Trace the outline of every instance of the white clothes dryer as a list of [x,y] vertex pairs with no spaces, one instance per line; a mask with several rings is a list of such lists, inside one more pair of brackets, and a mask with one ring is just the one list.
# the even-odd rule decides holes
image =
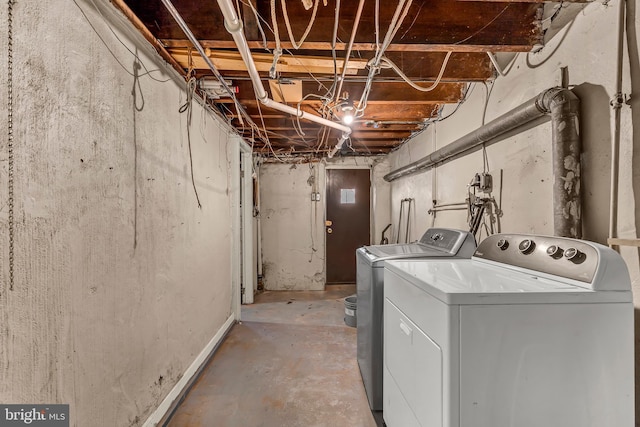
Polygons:
[[491,236],[481,242],[471,260],[413,260],[385,262],[384,353],[384,419],[388,427],[436,426],[456,427],[634,427],[634,332],[632,295],[628,269],[619,254],[607,247],[590,242],[562,238],[511,234]]

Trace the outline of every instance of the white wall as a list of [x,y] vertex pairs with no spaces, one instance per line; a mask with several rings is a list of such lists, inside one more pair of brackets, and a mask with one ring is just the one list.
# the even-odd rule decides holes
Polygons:
[[[140,78],[135,88],[139,111],[133,111],[133,56],[115,38],[90,2],[77,2],[126,70],[115,61],[73,1],[54,0],[43,2],[16,2],[14,12],[15,241],[15,288],[11,291],[8,286],[7,146],[3,143],[0,158],[0,368],[0,401],[4,403],[70,403],[72,426],[135,426],[143,423],[231,314],[231,244],[227,131],[195,104],[191,131],[195,180],[203,208],[198,208],[191,183],[185,114],[177,113],[185,98],[183,89],[161,71],[151,74],[165,83],[153,81],[148,74]],[[129,48],[142,52],[146,47],[126,24],[127,31],[115,30]],[[6,4],[0,10],[0,63],[6,64]],[[148,70],[165,67],[155,55],[140,54]],[[6,78],[0,81],[2,111],[6,111]],[[7,135],[6,114],[0,122],[0,134]]]
[[[517,106],[546,89],[559,84],[559,67],[568,67],[571,87],[581,100],[582,182],[584,238],[607,245],[608,236],[613,112],[609,104],[615,93],[615,80],[618,0],[612,0],[606,6],[599,2],[590,3],[572,23],[564,27],[538,54],[519,54],[507,77],[497,77],[487,105],[486,118],[487,122]],[[551,177],[551,131],[550,122],[530,126],[487,147],[489,170],[504,170],[502,232],[553,234],[553,223]],[[431,170],[392,182],[392,216],[395,220],[401,197],[415,197],[418,201],[414,238],[433,221],[426,211],[432,197],[442,203],[463,201],[467,193],[466,185],[475,173],[483,170],[482,152],[478,151]],[[640,188],[640,168],[637,163],[640,153],[640,102],[634,94],[631,102],[634,112],[626,104],[622,109],[622,129],[618,227],[618,238],[636,238],[640,217],[640,202],[636,195]],[[390,156],[392,170],[416,160],[481,126],[486,94],[483,85],[477,85],[469,98],[452,117],[429,128],[421,135]],[[628,55],[624,77],[623,93],[640,90],[640,66],[637,40],[638,18],[634,1],[629,1]],[[623,247],[621,251],[629,268],[632,280],[636,307],[640,307],[640,281],[639,254],[637,248]],[[436,216],[435,225],[467,228],[465,212],[444,212]],[[443,114],[451,112],[453,107],[448,107]],[[636,372],[640,371],[640,364],[636,363]]]
[[[326,167],[363,167],[372,169],[372,242],[378,242],[383,229],[390,221],[389,202],[390,198],[389,185],[381,177],[390,171],[388,163],[375,158],[348,158],[309,164],[267,163],[260,166],[260,186],[263,271],[265,288],[272,290],[282,289],[293,290],[323,290],[325,283],[325,202]],[[311,192],[315,184],[315,191],[322,194],[321,202],[311,202]]]
[[[607,7],[598,2],[591,4],[549,42],[543,50],[535,54],[519,54],[507,76],[496,78],[487,106],[485,123],[530,99],[546,89],[558,85],[561,67],[568,67],[571,87],[581,100],[581,133],[583,146],[582,171],[584,238],[606,244],[608,232],[608,217],[612,112],[608,104],[614,93],[615,79],[617,2],[611,1]],[[488,170],[496,172],[494,179],[503,171],[502,192],[502,231],[553,234],[551,147],[551,127],[548,121],[528,126],[487,147]],[[467,185],[475,173],[483,171],[483,157],[481,150],[430,170],[392,182],[392,216],[395,225],[401,197],[415,197],[417,205],[413,238],[418,238],[420,233],[434,221],[427,211],[433,198],[439,203],[462,202],[467,196]],[[432,125],[423,133],[389,156],[392,170],[416,160],[481,126],[487,90],[479,83],[472,90],[469,98],[452,117]],[[635,237],[633,180],[631,176],[633,145],[630,110],[626,105],[623,109],[623,124],[621,156],[622,160],[619,231],[620,237]],[[467,227],[466,212],[437,213],[435,226]],[[640,280],[636,254],[627,258],[635,283]],[[445,108],[444,115],[452,111],[452,106]]]

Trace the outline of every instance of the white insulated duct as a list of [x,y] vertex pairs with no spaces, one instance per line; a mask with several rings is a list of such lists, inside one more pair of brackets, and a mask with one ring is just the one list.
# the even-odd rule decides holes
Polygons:
[[311,114],[292,107],[269,98],[254,62],[243,31],[243,26],[235,10],[232,0],[216,0],[223,14],[225,27],[232,36],[246,66],[254,87],[254,90],[259,101],[267,107],[277,110],[333,128],[342,131],[343,133],[334,149],[328,155],[330,159],[342,146],[351,133],[351,129],[348,127],[316,115]]

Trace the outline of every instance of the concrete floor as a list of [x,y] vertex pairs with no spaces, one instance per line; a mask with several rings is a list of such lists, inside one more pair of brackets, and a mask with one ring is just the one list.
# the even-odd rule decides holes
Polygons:
[[376,423],[369,409],[356,360],[356,329],[344,325],[344,298],[355,293],[355,285],[334,285],[327,287],[327,291],[313,291],[285,292],[267,291],[257,296],[255,304],[243,307],[241,323],[235,325],[183,402],[178,408],[167,425],[171,427],[195,426],[246,427],[290,427],[332,426],[375,427]]

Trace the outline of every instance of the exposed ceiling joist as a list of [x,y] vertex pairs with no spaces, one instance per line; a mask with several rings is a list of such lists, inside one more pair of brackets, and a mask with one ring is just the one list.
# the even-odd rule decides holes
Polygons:
[[[543,42],[542,20],[546,6],[538,0],[414,0],[384,55],[407,77],[390,68],[376,68],[370,76],[368,63],[376,54],[375,1],[365,3],[341,93],[335,93],[336,74],[340,76],[359,1],[341,2],[335,48],[337,59],[334,66],[332,45],[336,0],[320,1],[315,20],[301,49],[295,50],[288,34],[280,0],[276,0],[276,17],[281,45],[285,51],[276,65],[277,79],[270,84],[268,79],[277,38],[272,29],[271,0],[251,0],[256,12],[246,0],[237,3],[252,56],[271,98],[283,100],[294,108],[299,103],[302,110],[337,122],[345,115],[344,106],[358,106],[368,78],[373,78],[365,109],[351,126],[352,134],[342,152],[369,154],[388,152],[438,117],[444,105],[462,102],[472,84],[493,79],[497,76],[487,52],[527,52]],[[235,97],[258,127],[265,129],[270,141],[238,120],[236,108],[229,98],[209,99],[252,144],[255,150],[268,155],[273,151],[287,154],[322,155],[332,148],[340,132],[261,106],[257,101],[243,61],[230,35],[225,29],[222,15],[215,1],[172,0],[175,7],[225,80],[231,80],[237,88]],[[212,74],[160,0],[110,0],[117,5],[152,44],[173,66],[184,74],[193,67],[198,78]],[[303,34],[311,18],[311,10],[306,10],[300,0],[286,0],[291,32],[298,38]],[[383,39],[399,2],[378,2],[380,20],[379,39]],[[403,77],[423,87],[439,82],[430,92],[418,91],[405,82]],[[295,79],[295,88],[280,96],[281,85]],[[450,52],[449,60],[445,64],[445,56]]]
[[[519,52],[531,50],[534,45],[530,44],[523,45],[503,44],[488,45],[454,44],[434,44],[424,43],[420,44],[410,43],[392,43],[387,49],[388,52],[447,52],[451,51],[460,52]],[[214,49],[235,49],[235,42],[227,40],[200,40],[202,47]],[[330,42],[305,42],[303,46],[305,50],[331,51],[332,47]],[[161,41],[166,48],[185,48],[192,47],[191,43],[186,40],[174,39],[166,39]],[[373,52],[377,49],[375,43],[354,43],[352,48],[354,51],[369,52]],[[249,48],[257,50],[265,50],[265,44],[261,41],[253,41],[249,40],[248,43]],[[295,50],[292,43],[287,41],[281,41],[281,49]],[[341,42],[336,42],[336,51],[341,52],[345,51],[347,47],[347,43]],[[272,50],[276,48],[276,41],[267,41],[266,48]]]
[[[291,73],[317,73],[328,74],[334,72],[334,64],[331,58],[316,56],[296,56],[282,55],[276,64],[276,71]],[[246,66],[238,52],[222,51],[214,51],[207,48],[206,53],[219,71],[247,71]],[[196,69],[209,70],[208,66],[198,52],[191,52],[186,48],[173,48],[168,51],[182,67],[187,68],[191,66]],[[269,72],[273,63],[273,54],[252,53],[258,71]],[[360,70],[366,67],[367,60],[353,59],[348,62],[347,75],[355,75]],[[338,71],[342,73],[343,59],[338,59],[337,63]]]

